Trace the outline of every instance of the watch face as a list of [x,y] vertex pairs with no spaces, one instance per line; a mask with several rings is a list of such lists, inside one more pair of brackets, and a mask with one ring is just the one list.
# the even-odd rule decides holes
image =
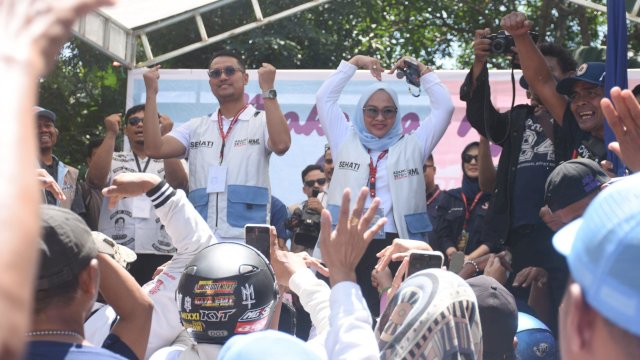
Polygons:
[[263,93],[263,98],[271,99],[275,99],[277,97],[277,93],[275,89],[271,89],[264,92]]

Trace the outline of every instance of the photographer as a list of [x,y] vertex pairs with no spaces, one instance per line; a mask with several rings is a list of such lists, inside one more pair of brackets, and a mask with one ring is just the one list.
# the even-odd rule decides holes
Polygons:
[[[481,242],[489,240],[509,247],[513,255],[513,276],[528,266],[550,267],[557,261],[562,261],[551,247],[550,239],[552,232],[544,223],[537,213],[544,204],[544,187],[547,178],[556,166],[556,150],[553,141],[553,129],[551,115],[530,88],[531,105],[521,104],[506,112],[500,114],[492,104],[488,77],[487,60],[495,47],[490,39],[489,29],[476,30],[474,45],[475,61],[460,91],[461,100],[467,102],[466,115],[472,126],[482,135],[487,137],[502,148],[497,173],[496,184],[486,218],[486,223]],[[572,75],[577,63],[565,49],[553,44],[542,44],[538,46],[549,70],[555,79],[562,79]],[[513,293],[516,297],[526,300],[529,292],[520,290]]]
[[323,169],[319,165],[312,164],[304,168],[301,175],[303,184],[302,190],[308,199],[298,204],[289,205],[291,216],[286,226],[292,233],[291,252],[297,252],[307,251],[310,255],[316,244],[319,235],[320,225],[320,213],[324,208],[323,203],[325,201],[325,190],[327,182]]

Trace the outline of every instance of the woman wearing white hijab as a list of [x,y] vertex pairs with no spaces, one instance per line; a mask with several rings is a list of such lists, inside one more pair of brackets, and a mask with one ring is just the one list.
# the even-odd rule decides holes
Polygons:
[[[430,113],[413,134],[403,135],[400,106],[396,92],[380,80],[384,69],[378,60],[372,57],[357,55],[347,62],[343,60],[335,73],[323,83],[316,96],[319,119],[328,139],[334,160],[334,172],[328,195],[328,209],[336,220],[344,188],[350,188],[352,193],[357,193],[362,186],[369,186],[370,192],[365,207],[377,196],[381,199],[380,215],[388,218],[383,232],[371,243],[358,267],[358,282],[362,288],[369,307],[375,316],[379,311],[377,290],[370,285],[370,274],[376,262],[376,253],[388,245],[396,237],[427,241],[426,234],[432,228],[427,214],[425,188],[422,166],[449,125],[454,108],[448,91],[429,67],[410,57],[403,57],[389,70],[390,74],[406,67],[408,62],[415,65],[420,74],[419,79],[421,87],[426,92],[431,109]],[[368,69],[378,82],[365,89],[349,123],[338,103],[341,92],[358,68]]]

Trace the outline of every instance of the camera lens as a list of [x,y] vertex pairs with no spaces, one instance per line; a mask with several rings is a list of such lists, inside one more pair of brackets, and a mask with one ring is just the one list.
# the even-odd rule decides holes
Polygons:
[[401,79],[405,77],[405,75],[404,71],[400,70],[399,69],[396,73],[396,77],[399,79]]
[[499,39],[492,42],[491,49],[493,53],[503,53],[505,48],[504,44],[505,46],[504,40]]

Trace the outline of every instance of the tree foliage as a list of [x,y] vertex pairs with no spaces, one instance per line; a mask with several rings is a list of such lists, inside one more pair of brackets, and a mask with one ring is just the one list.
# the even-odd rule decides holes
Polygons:
[[[574,4],[566,0],[435,0],[422,1],[400,0],[333,0],[325,4],[227,39],[162,63],[163,68],[206,68],[213,52],[225,48],[234,49],[244,57],[249,68],[258,68],[262,62],[269,62],[281,69],[297,69],[301,68],[332,69],[343,59],[347,59],[356,54],[367,54],[379,57],[387,66],[404,54],[412,55],[439,68],[468,69],[473,57],[471,47],[475,29],[490,28],[493,34],[500,29],[499,23],[503,16],[514,10],[524,11],[534,23],[541,40],[558,43],[569,49],[604,45],[606,28],[606,15]],[[40,104],[57,112],[59,119],[60,138],[55,152],[62,160],[76,165],[83,164],[82,148],[89,138],[102,134],[102,118],[111,113],[124,111],[126,85],[126,75],[122,68],[112,67],[112,61],[94,49],[78,41],[72,41],[64,48],[55,71],[42,81]],[[250,21],[253,14],[250,0],[239,0],[210,13],[202,15],[209,36],[226,31]],[[149,37],[154,53],[159,54],[198,41],[199,34],[193,21],[184,21],[151,33]],[[265,18],[302,2],[302,0],[261,0],[260,4]],[[629,49],[636,49],[640,43],[640,25],[629,25]],[[493,68],[507,68],[508,62],[504,57],[492,57]],[[139,58],[144,60],[144,53],[139,45],[138,50]],[[604,5],[606,0],[595,0]]]

